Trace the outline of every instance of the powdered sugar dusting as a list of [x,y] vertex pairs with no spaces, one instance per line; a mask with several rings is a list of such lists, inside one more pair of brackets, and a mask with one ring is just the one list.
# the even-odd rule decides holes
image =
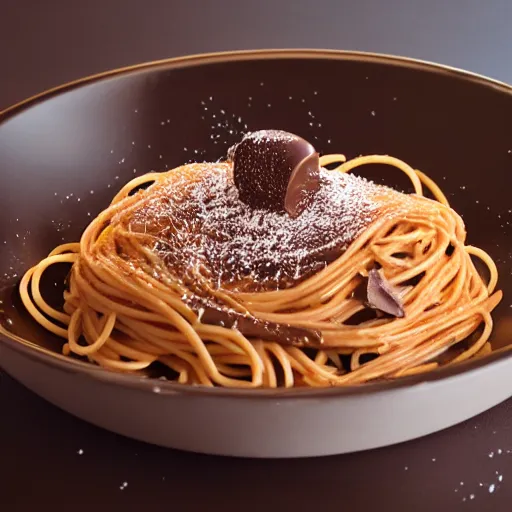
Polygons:
[[[192,267],[207,275],[210,281],[218,285],[239,289],[273,289],[290,287],[320,270],[346,250],[349,244],[373,221],[385,197],[397,193],[359,177],[321,169],[321,186],[311,205],[298,218],[291,218],[288,214],[252,209],[240,200],[233,181],[232,166],[228,163],[202,163],[174,170],[163,183],[141,194],[140,206],[127,221],[130,231],[151,234],[158,241],[152,248],[161,256],[168,266],[181,274]],[[379,201],[371,199],[378,196]]]

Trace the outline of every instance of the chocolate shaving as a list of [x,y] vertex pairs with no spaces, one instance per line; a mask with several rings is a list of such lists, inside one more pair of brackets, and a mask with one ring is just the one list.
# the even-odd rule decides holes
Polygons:
[[403,318],[405,314],[402,298],[406,290],[401,290],[389,283],[382,274],[381,270],[373,269],[369,272],[367,291],[367,301],[369,306],[380,311],[398,318]]
[[257,318],[248,313],[243,313],[219,304],[208,298],[195,296],[192,300],[194,309],[199,312],[199,319],[202,324],[216,325],[236,329],[244,335],[250,338],[263,339],[267,341],[274,341],[283,345],[318,347],[322,346],[323,340],[321,332],[317,330],[293,326],[291,325],[265,321]]
[[250,338],[263,339],[267,341],[274,341],[283,345],[304,346],[317,347],[321,346],[323,341],[321,333],[316,330],[297,327],[286,324],[265,321],[258,319],[251,315],[245,314],[232,310],[221,309],[218,305],[211,304],[205,307],[201,319],[202,323],[214,325],[219,325],[230,328],[235,328],[245,336]]

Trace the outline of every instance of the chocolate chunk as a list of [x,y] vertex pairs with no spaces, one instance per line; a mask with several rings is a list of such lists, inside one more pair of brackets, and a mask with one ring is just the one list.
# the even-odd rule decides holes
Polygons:
[[266,209],[272,211],[286,212],[293,217],[297,217],[305,209],[320,186],[320,173],[319,156],[314,147],[307,141],[293,134],[277,130],[263,130],[246,134],[242,141],[228,150],[228,157],[233,163],[234,182],[238,190],[240,199],[250,206],[256,209]]
[[401,318],[405,316],[402,298],[402,294],[399,289],[391,285],[385,278],[380,271],[376,269],[372,269],[369,274],[367,289],[367,300],[370,307],[396,317]]
[[[214,302],[210,299],[206,298],[195,297],[194,300],[196,310],[200,311],[200,320],[203,324],[218,325],[230,328],[235,328],[245,336],[251,338],[262,339],[268,341],[274,341],[283,345],[306,346],[319,348],[322,344],[323,340],[321,332],[317,330],[297,327],[291,325],[265,321],[248,314],[241,313],[225,306]],[[201,307],[197,306],[201,303]]]

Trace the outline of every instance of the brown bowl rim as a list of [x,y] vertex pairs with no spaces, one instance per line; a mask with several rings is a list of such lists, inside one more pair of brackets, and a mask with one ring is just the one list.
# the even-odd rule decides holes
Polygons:
[[[226,388],[183,385],[175,382],[115,372],[81,360],[70,358],[37,345],[8,331],[0,324],[0,341],[21,354],[62,371],[77,373],[109,383],[135,389],[166,395],[190,395],[244,398],[305,398],[314,399],[384,392],[426,384],[440,384],[463,374],[468,375],[500,362],[504,365],[512,354],[507,346],[483,357],[444,367],[426,373],[385,381],[326,388],[282,388],[272,389],[250,388]],[[176,69],[207,64],[240,60],[319,59],[364,61],[419,69],[435,73],[440,73],[478,83],[512,95],[512,86],[498,80],[454,67],[422,60],[399,56],[368,52],[322,49],[261,49],[205,53],[146,62],[106,71],[85,77],[48,89],[8,107],[0,112],[1,124],[21,111],[61,93],[110,77],[156,68]]]

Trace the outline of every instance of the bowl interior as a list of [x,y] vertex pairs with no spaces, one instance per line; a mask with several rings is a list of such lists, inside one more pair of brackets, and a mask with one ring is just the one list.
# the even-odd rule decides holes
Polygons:
[[[436,179],[467,224],[469,242],[489,252],[497,263],[505,298],[494,314],[496,324],[492,340],[495,349],[511,342],[512,318],[511,228],[512,145],[506,125],[512,114],[512,93],[507,87],[469,75],[424,64],[383,57],[321,52],[258,53],[249,55],[211,56],[138,68],[68,87],[27,103],[0,116],[0,202],[3,212],[0,218],[0,253],[1,323],[5,329],[40,346],[59,352],[62,342],[37,325],[25,312],[17,295],[17,285],[24,271],[63,241],[77,241],[88,222],[107,205],[117,190],[129,180],[148,171],[169,169],[186,162],[218,159],[247,131],[272,127],[294,132],[311,141],[321,153],[341,152],[350,158],[361,154],[382,153],[397,156]],[[51,303],[60,305],[63,281],[68,268],[54,268],[44,276],[42,290]],[[394,170],[374,165],[363,172],[374,180],[409,190],[408,184]]]

